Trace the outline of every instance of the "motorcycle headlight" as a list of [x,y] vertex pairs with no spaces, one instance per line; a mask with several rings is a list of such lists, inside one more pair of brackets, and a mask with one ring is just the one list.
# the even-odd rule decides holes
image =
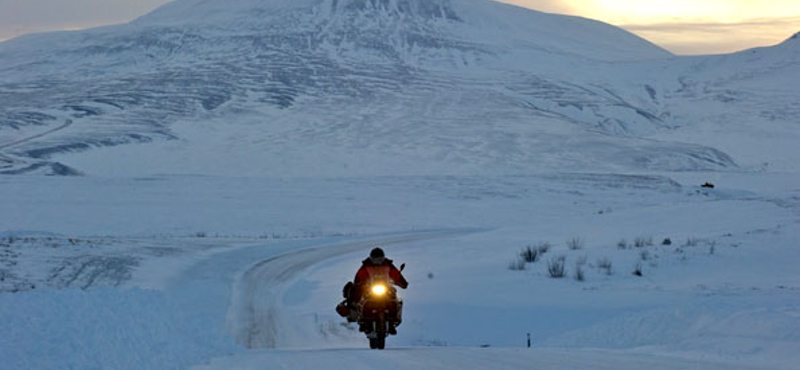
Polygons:
[[382,295],[386,294],[387,290],[386,286],[382,285],[374,285],[371,290],[372,290],[372,293],[376,295]]

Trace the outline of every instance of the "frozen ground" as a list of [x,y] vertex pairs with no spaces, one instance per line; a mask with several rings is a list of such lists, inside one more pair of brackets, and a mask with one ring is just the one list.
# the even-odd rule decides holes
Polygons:
[[[800,362],[800,275],[797,271],[800,191],[796,174],[689,173],[664,176],[563,174],[491,177],[241,178],[162,176],[135,179],[0,177],[0,230],[0,268],[4,293],[0,294],[0,352],[7,368],[119,368],[124,369],[339,368],[344,364],[383,360],[389,368],[452,368],[797,369]],[[405,322],[384,353],[365,351],[366,340],[333,313],[343,283],[353,275],[361,258],[373,244],[385,245],[391,257],[408,265]],[[509,269],[524,247],[552,244],[538,262],[522,264],[524,270]],[[562,279],[548,278],[547,263],[564,255],[568,275]],[[534,350],[524,349],[526,333],[533,333]],[[580,249],[569,250],[567,240],[580,239]],[[583,259],[584,282],[574,276]],[[717,189],[699,188],[707,179],[716,183]],[[640,266],[643,277],[632,274]]]

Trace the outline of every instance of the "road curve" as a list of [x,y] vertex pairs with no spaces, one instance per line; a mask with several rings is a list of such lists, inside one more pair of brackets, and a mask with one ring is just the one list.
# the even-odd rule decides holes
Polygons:
[[368,248],[373,245],[395,245],[424,240],[438,239],[468,234],[477,230],[457,229],[409,233],[379,238],[360,240],[311,248],[285,254],[264,260],[255,264],[237,278],[233,287],[232,301],[228,314],[228,327],[239,344],[249,349],[262,348],[281,348],[281,330],[286,327],[285,321],[281,319],[280,305],[282,288],[295,278],[303,274],[311,267],[328,259]]
[[747,370],[764,369],[743,364],[719,362],[709,359],[684,358],[631,351],[543,348],[533,349],[450,347],[435,348],[421,347],[395,347],[382,351],[348,348],[291,348],[283,337],[286,332],[297,329],[284,319],[292,314],[283,311],[282,294],[299,278],[314,266],[342,255],[367,249],[374,245],[397,245],[419,241],[461,236],[481,231],[459,229],[397,234],[390,236],[356,240],[305,248],[255,262],[241,272],[233,282],[231,300],[228,310],[228,328],[240,345],[253,350],[214,359],[207,363],[193,367],[194,370],[249,369],[351,369],[373,369],[377,367],[393,370],[406,369],[458,370],[501,369],[573,370],[584,369],[607,370],[671,370],[676,369],[699,370]]

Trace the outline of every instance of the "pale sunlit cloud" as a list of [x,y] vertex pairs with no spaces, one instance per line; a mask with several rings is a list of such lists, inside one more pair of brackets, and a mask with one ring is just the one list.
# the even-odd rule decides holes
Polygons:
[[800,1],[795,0],[526,0],[499,0],[501,1],[542,11],[575,15],[604,21],[627,29],[677,54],[703,54],[726,53],[754,47],[777,44],[800,30]]
[[657,41],[659,45],[678,54],[689,55],[726,53],[759,46],[770,46],[781,42],[800,30],[800,17],[792,17],[783,19],[755,19],[732,23],[662,23],[639,25],[628,25],[623,27],[649,40]]
[[687,19],[696,20],[712,20],[720,22],[733,22],[756,18],[782,18],[788,15],[800,16],[800,1],[794,0],[498,0],[543,11],[572,14],[622,24],[663,22],[667,20]]
[[74,30],[128,22],[172,0],[0,0],[0,41],[25,34],[40,32],[60,30]]

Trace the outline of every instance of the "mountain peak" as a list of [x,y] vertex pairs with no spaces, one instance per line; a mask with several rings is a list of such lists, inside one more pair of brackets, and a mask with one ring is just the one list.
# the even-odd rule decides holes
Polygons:
[[400,16],[413,16],[431,19],[439,18],[453,20],[459,19],[452,5],[452,0],[328,0],[324,2],[333,10],[357,11],[361,12],[370,11],[377,11]]
[[161,7],[135,21],[133,25],[177,28],[206,34],[208,29],[221,29],[226,33],[251,34],[263,38],[267,35],[285,40],[289,37],[319,43],[338,46],[349,42],[359,47],[377,47],[382,50],[397,49],[397,54],[417,53],[406,49],[441,49],[480,50],[481,55],[488,50],[511,50],[527,47],[550,53],[565,53],[598,60],[633,60],[667,58],[672,56],[669,52],[641,38],[619,28],[597,21],[577,17],[544,13],[491,0],[178,0]]
[[231,0],[224,1],[218,0],[178,0],[161,7],[137,20],[140,23],[162,23],[166,21],[197,22],[219,21],[231,17],[259,17],[300,10],[304,12],[329,16],[344,13],[368,13],[399,17],[413,17],[425,19],[438,19],[459,20],[452,4],[454,0]]

